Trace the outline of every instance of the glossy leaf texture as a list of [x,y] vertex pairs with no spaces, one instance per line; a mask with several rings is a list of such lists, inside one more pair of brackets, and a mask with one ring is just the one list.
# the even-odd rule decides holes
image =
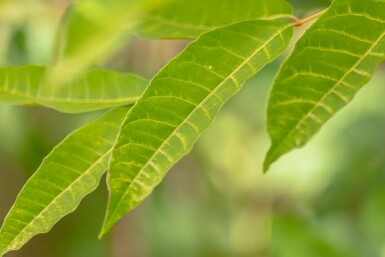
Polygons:
[[6,67],[0,68],[0,103],[13,104],[39,104],[62,112],[71,113],[85,112],[132,104],[138,100],[148,84],[146,80],[135,75],[103,70],[95,70],[84,72],[76,79],[61,87],[49,86],[42,90],[42,85],[44,82],[46,70],[44,67],[36,66],[19,66],[15,67]]
[[270,164],[284,154],[295,148],[303,146],[327,121],[352,100],[361,87],[367,83],[380,63],[385,60],[385,0],[335,0],[329,9],[305,34],[299,41],[290,57],[282,66],[272,90],[268,107],[268,130],[272,140],[272,145],[267,155],[264,166],[265,170],[269,169]]
[[113,151],[108,178],[110,197],[105,220],[101,235],[105,233],[127,212],[138,205],[161,181],[169,169],[180,159],[190,151],[194,143],[206,128],[209,127],[218,111],[229,98],[239,91],[246,81],[285,50],[292,35],[292,25],[276,21],[259,21],[243,22],[227,26],[204,34],[191,44],[178,56],[167,64],[153,79],[142,97],[128,113]]
[[39,168],[24,186],[7,216],[0,231],[0,256],[9,251],[18,249],[35,235],[48,232],[56,222],[66,215],[75,210],[84,197],[96,189],[102,176],[107,168],[111,151],[128,108],[129,107],[120,107],[109,112],[72,133],[58,145],[54,149],[44,160]]
[[139,32],[141,36],[149,38],[195,38],[201,34],[219,27],[242,21],[258,19],[263,19],[270,20],[287,18],[291,16],[291,8],[286,0],[257,0],[239,0],[235,1],[231,0],[196,0],[192,1],[186,0],[174,0],[150,11],[144,18],[143,22],[139,27]]

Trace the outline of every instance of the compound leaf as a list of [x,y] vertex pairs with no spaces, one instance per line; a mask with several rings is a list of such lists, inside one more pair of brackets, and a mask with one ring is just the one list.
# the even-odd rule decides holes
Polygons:
[[287,18],[291,16],[291,6],[284,0],[257,0],[239,0],[235,1],[231,0],[197,0],[193,1],[187,0],[175,0],[155,8],[146,15],[143,22],[139,27],[139,32],[143,37],[152,38],[194,38],[205,32],[212,30],[219,27],[242,21],[258,19],[265,19],[269,20],[283,18]]
[[107,168],[111,151],[128,108],[122,107],[113,110],[73,132],[58,145],[54,149],[45,159],[35,173],[24,186],[7,216],[0,231],[0,256],[9,251],[16,250],[23,246],[29,239],[38,234],[48,232],[57,221],[76,209],[83,197],[95,190],[99,183],[101,177]]
[[0,68],[0,103],[15,104],[39,104],[62,112],[73,113],[91,111],[132,104],[140,97],[149,82],[135,75],[102,70],[96,70],[84,72],[81,76],[61,87],[50,86],[42,90],[41,86],[44,82],[45,72],[46,68],[38,66],[20,66],[16,67],[10,67]]
[[290,57],[283,65],[277,77],[270,97],[268,109],[268,130],[272,140],[272,145],[266,158],[264,167],[266,171],[271,163],[284,154],[295,148],[303,146],[327,121],[352,100],[355,95],[369,80],[380,63],[384,61],[385,57],[385,0],[335,0],[329,9],[306,33],[299,41]]
[[176,162],[190,151],[194,143],[206,128],[210,126],[216,114],[227,100],[241,89],[245,81],[254,75],[265,65],[277,57],[287,46],[292,34],[292,25],[276,21],[248,21],[230,25],[204,34],[191,44],[177,57],[165,66],[153,79],[142,97],[128,113],[123,125],[111,158],[108,180],[110,196],[105,220],[101,235],[105,233],[127,212],[138,205],[161,181],[167,172]]

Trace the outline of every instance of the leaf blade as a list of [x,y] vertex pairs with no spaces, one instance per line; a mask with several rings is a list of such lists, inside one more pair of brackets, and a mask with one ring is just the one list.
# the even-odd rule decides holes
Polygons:
[[56,46],[52,54],[52,64],[47,75],[47,85],[54,84],[58,87],[69,79],[76,77],[79,72],[99,63],[121,46],[123,42],[129,38],[135,27],[140,20],[145,10],[145,5],[147,0],[134,0],[128,1],[112,0],[107,2],[102,0],[82,0],[72,4],[63,18],[61,26],[56,38]]
[[[125,213],[139,204],[163,178],[172,165],[189,152],[195,142],[200,135],[211,123],[216,114],[227,99],[240,90],[244,82],[252,76],[265,65],[277,57],[287,46],[292,34],[292,25],[280,22],[250,21],[235,24],[204,34],[186,48],[183,52],[156,75],[142,97],[128,113],[112,156],[108,178],[110,197],[106,216],[101,235],[105,234]],[[235,38],[237,40],[225,40]]]
[[291,16],[291,6],[284,0],[273,1],[265,0],[253,1],[255,0],[243,0],[233,1],[213,0],[209,1],[199,0],[194,1],[182,0],[172,1],[167,4],[154,9],[144,17],[144,21],[140,24],[138,29],[141,36],[149,38],[194,38],[205,32],[233,23],[249,20],[262,19],[270,20],[287,18]]
[[[54,149],[44,160],[40,167],[24,186],[7,216],[0,230],[0,256],[10,251],[19,249],[34,235],[48,232],[56,222],[69,213],[76,209],[83,197],[95,190],[99,183],[101,177],[107,168],[110,154],[114,143],[128,108],[123,107],[114,109],[101,117],[89,123],[72,133],[58,145]],[[70,160],[70,163],[65,164],[65,160]]]
[[[284,64],[277,77],[271,93],[268,109],[268,130],[272,141],[272,145],[267,154],[263,168],[267,170],[272,163],[284,154],[307,143],[332,116],[352,100],[361,87],[367,83],[378,66],[385,58],[385,16],[382,11],[385,7],[385,2],[372,0],[363,2],[357,1],[339,0],[334,2],[325,15],[320,18],[304,35],[289,58]],[[307,87],[308,83],[311,87]]]
[[39,104],[62,112],[71,113],[75,113],[92,111],[133,104],[138,100],[148,83],[145,79],[139,77],[133,74],[115,72],[104,70],[93,70],[82,73],[78,78],[68,82],[65,86],[57,88],[51,87],[47,90],[42,90],[41,86],[44,81],[46,70],[43,66],[26,66],[6,67],[0,68],[0,103],[13,104],[17,105],[24,104]]

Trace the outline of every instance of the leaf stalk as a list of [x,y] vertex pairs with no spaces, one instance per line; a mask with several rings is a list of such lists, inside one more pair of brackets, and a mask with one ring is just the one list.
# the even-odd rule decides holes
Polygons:
[[305,24],[318,18],[324,14],[327,10],[328,9],[324,9],[310,16],[303,19],[298,19],[297,17],[293,16],[291,18],[293,21],[293,23],[292,23],[294,27],[299,27]]

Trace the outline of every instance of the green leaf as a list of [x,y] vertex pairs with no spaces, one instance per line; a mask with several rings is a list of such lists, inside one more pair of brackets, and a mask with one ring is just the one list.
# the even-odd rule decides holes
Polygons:
[[103,0],[80,0],[70,7],[63,19],[62,25],[56,39],[56,46],[52,57],[54,62],[49,72],[48,80],[49,84],[53,83],[58,84],[71,78],[70,73],[74,78],[79,71],[83,70],[102,61],[111,54],[125,42],[137,24],[141,19],[142,15],[145,10],[145,2],[148,0],[132,0],[128,1],[114,0],[107,1]]
[[47,88],[44,91],[40,88],[44,80],[45,72],[45,68],[37,66],[20,66],[16,67],[10,67],[0,68],[0,103],[15,104],[39,104],[62,112],[73,113],[90,111],[103,109],[135,103],[143,92],[149,82],[135,75],[102,70],[96,70],[85,72],[78,78],[68,83],[64,86],[56,88],[55,86]]
[[34,175],[30,178],[21,191],[14,205],[7,216],[0,231],[0,257],[7,252],[21,248],[29,239],[38,234],[47,232],[63,217],[76,209],[83,197],[95,190],[99,183],[101,177],[107,168],[111,151],[128,108],[121,107],[113,110],[73,132],[58,145],[54,149],[45,159]]
[[203,35],[190,45],[177,57],[168,64],[155,76],[142,97],[128,113],[124,123],[111,159],[108,180],[110,191],[110,197],[105,220],[101,235],[105,233],[127,212],[138,205],[161,181],[169,169],[180,159],[190,151],[194,143],[206,128],[210,126],[216,114],[227,100],[241,89],[245,81],[254,75],[265,65],[277,57],[287,46],[292,34],[292,25],[280,22],[259,20],[238,23],[209,32]]
[[335,0],[330,8],[306,33],[299,41],[290,57],[283,65],[277,77],[270,97],[268,109],[268,130],[272,140],[272,145],[265,160],[264,167],[266,171],[272,162],[293,149],[304,145],[328,120],[353,99],[355,95],[368,81],[380,63],[384,61],[385,55],[385,1],[375,0],[362,1],[358,0]]
[[145,16],[144,21],[139,27],[139,32],[143,37],[152,38],[194,38],[205,32],[212,30],[219,27],[242,21],[258,19],[265,19],[270,20],[291,17],[291,8],[286,0],[239,0],[235,1],[231,0],[196,0],[192,1],[188,0],[176,0],[168,2],[170,3],[153,9],[149,14]]

